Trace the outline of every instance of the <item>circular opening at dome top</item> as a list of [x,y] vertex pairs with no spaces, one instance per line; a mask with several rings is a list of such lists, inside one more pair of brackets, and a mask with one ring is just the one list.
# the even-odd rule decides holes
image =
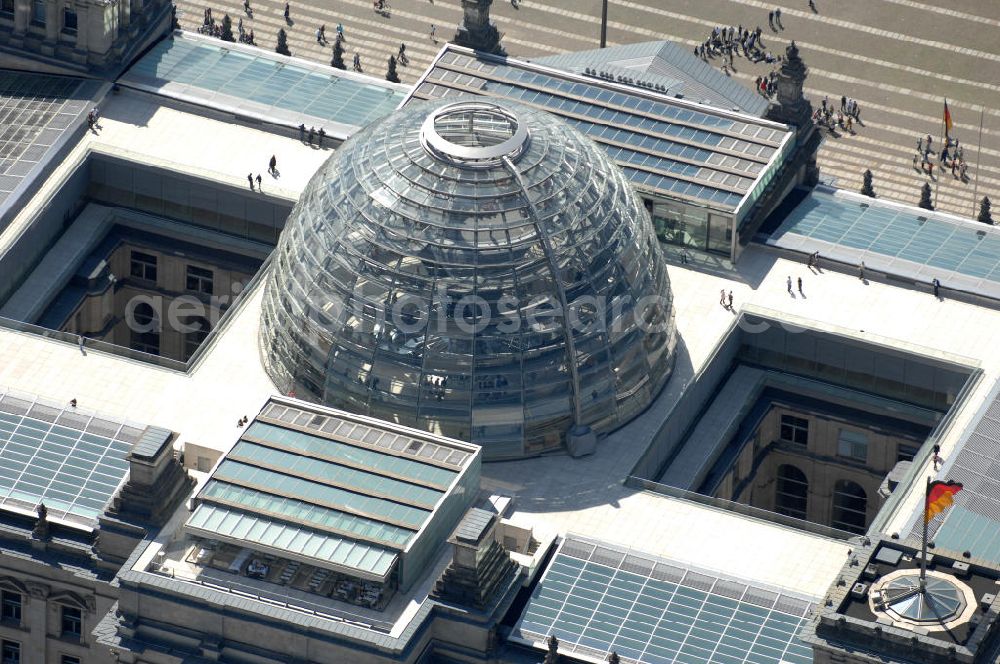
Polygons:
[[527,128],[512,111],[493,104],[481,102],[462,102],[441,107],[426,118],[421,129],[421,139],[426,148],[437,157],[459,164],[474,167],[488,167],[498,164],[504,156],[516,160],[529,140]]

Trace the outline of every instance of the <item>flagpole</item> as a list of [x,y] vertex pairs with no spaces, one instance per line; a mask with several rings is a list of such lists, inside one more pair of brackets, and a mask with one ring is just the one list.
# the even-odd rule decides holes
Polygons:
[[928,526],[927,509],[930,492],[931,481],[930,476],[926,476],[926,480],[925,497],[923,515],[923,525],[922,548],[919,586],[920,593],[924,593],[926,588],[926,574],[928,542]]
[[[943,156],[943,150],[947,148],[948,144],[947,113],[947,101],[945,97],[944,104],[946,112],[942,116],[942,122],[943,132],[942,145],[939,149],[939,154]],[[939,158],[939,174],[935,181],[933,206],[936,210],[937,206],[938,190],[939,184],[943,171],[943,161]],[[931,166],[931,173],[933,173],[933,166]]]
[[976,218],[976,208],[978,188],[978,179],[980,159],[983,128],[983,119],[985,106],[981,106],[981,119],[979,131],[979,138],[977,150],[977,157],[974,187],[974,191],[972,205],[972,217]]

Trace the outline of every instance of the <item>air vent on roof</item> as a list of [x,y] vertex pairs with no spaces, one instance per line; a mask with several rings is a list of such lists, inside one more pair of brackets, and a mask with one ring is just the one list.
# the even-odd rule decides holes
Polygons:
[[860,203],[859,205],[862,209],[866,209],[870,207],[870,204],[866,203]]
[[977,230],[977,236],[981,239],[986,236],[986,232],[983,230]]
[[855,583],[850,592],[851,596],[859,600],[864,600],[867,596],[869,584],[861,582],[857,582],[859,583]]
[[923,216],[918,216],[917,218],[918,222],[922,224],[927,221],[927,217]]

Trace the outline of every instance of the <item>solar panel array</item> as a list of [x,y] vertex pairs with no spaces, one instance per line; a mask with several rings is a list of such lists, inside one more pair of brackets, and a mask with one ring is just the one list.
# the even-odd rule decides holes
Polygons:
[[642,94],[604,87],[599,81],[585,81],[534,68],[528,64],[446,52],[440,57],[413,94],[416,98],[433,99],[469,93],[510,99],[544,109],[562,118],[601,145],[621,167],[633,184],[734,210],[746,193],[750,191],[788,132],[749,119],[738,119],[707,109],[693,109],[666,99],[654,100]]
[[0,505],[34,512],[39,503],[44,503],[50,516],[91,528],[127,476],[129,465],[126,457],[142,434],[143,429],[123,423],[98,418],[73,409],[45,404],[28,397],[2,394],[0,398]]
[[[995,394],[960,448],[944,465],[938,478],[962,482],[963,490],[956,495],[953,506],[934,522],[929,529],[937,546],[958,552],[970,551],[974,557],[981,558],[1000,564],[1000,394]],[[922,521],[919,516],[922,510],[918,509],[913,516],[912,536],[920,537],[922,533]]]
[[361,127],[392,112],[405,96],[402,91],[337,74],[328,67],[289,63],[272,53],[257,49],[230,48],[216,41],[204,42],[195,37],[176,36],[156,46],[127,72],[122,81],[152,86],[169,95],[173,89],[224,106],[236,105],[242,108],[259,110],[271,116],[294,114],[297,124],[301,115],[352,126]]
[[515,639],[542,648],[550,635],[558,637],[560,651],[583,655],[603,661],[612,650],[625,662],[644,662],[652,664],[811,664],[813,651],[796,637],[802,627],[809,621],[814,607],[812,600],[691,569],[674,562],[569,535],[563,543],[536,588],[512,635]]
[[76,97],[81,88],[81,79],[43,75],[5,70],[0,72],[0,205],[21,183],[26,176],[43,160],[45,155],[61,135],[86,108],[86,100]]

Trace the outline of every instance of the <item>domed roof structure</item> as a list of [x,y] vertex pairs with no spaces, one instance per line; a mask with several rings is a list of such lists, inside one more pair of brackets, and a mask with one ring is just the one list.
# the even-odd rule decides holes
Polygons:
[[668,278],[648,216],[619,169],[587,138],[550,114],[513,103],[476,100],[411,105],[360,132],[342,145],[310,181],[288,221],[277,248],[265,291],[260,338],[263,363],[279,388],[296,396],[480,444],[487,459],[516,458],[561,446],[569,430],[603,433],[623,424],[646,407],[667,381],[673,364],[676,339]]

